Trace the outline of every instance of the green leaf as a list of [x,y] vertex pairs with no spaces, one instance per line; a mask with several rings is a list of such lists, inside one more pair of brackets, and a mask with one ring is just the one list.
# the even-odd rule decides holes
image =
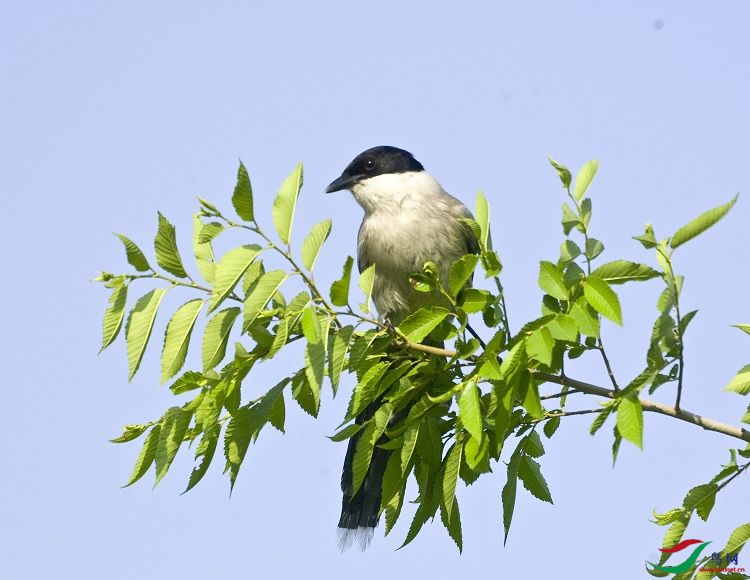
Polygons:
[[359,423],[361,424],[353,423],[348,425],[332,436],[328,437],[331,441],[336,442],[340,442],[349,439],[359,432],[366,424]]
[[451,515],[454,504],[456,487],[461,463],[463,446],[460,441],[453,444],[453,445],[446,455],[443,474],[442,487],[442,501],[443,505],[449,520]]
[[451,296],[455,297],[472,278],[474,270],[479,259],[478,255],[470,254],[461,257],[452,264],[450,270],[450,280],[449,284]]
[[274,225],[279,237],[285,245],[289,243],[292,226],[299,192],[303,183],[303,168],[301,162],[284,181],[281,185],[273,205],[273,217]]
[[202,224],[202,226],[197,236],[197,243],[202,244],[211,242],[217,235],[224,231],[225,227],[221,223],[217,222],[211,222],[206,224]]
[[472,288],[467,288],[459,295],[459,307],[467,313],[474,313],[482,311],[485,307],[490,297],[489,293],[485,290],[481,290]]
[[574,197],[579,200],[584,196],[598,170],[598,160],[590,160],[584,164],[584,165],[579,171],[575,178],[575,183],[573,193]]
[[457,500],[454,500],[453,507],[450,513],[446,512],[441,503],[441,521],[444,525],[450,537],[454,542],[459,550],[459,553],[462,553],[463,542],[462,539],[462,531],[459,508]]
[[125,247],[127,260],[129,264],[133,266],[138,271],[147,271],[151,269],[149,264],[145,256],[138,246],[128,238],[122,234],[116,233],[115,235],[119,238]]
[[604,424],[607,419],[610,415],[615,409],[614,402],[610,401],[611,402],[606,403],[602,411],[598,413],[592,424],[590,428],[590,434],[593,436]]
[[560,254],[560,260],[566,263],[571,261],[578,257],[582,252],[580,248],[576,243],[571,240],[566,240],[561,243]]
[[158,288],[151,291],[139,299],[131,311],[128,318],[125,331],[126,337],[129,371],[128,380],[132,379],[139,367],[151,334],[158,308],[166,292],[166,289]]
[[592,275],[602,279],[611,284],[620,284],[631,281],[644,281],[661,276],[660,272],[646,265],[625,260],[618,260],[606,263],[593,270]]
[[528,356],[538,361],[546,366],[551,366],[552,362],[553,350],[555,342],[550,330],[546,326],[532,332],[526,339],[526,348]]
[[225,471],[229,471],[230,483],[230,489],[232,491],[239,471],[254,433],[253,428],[253,415],[248,407],[243,406],[233,415],[226,429],[224,440],[224,453],[226,461]]
[[475,199],[475,219],[480,231],[480,235],[476,236],[480,244],[480,248],[484,250],[489,249],[490,231],[490,214],[488,201],[483,192],[478,192]]
[[329,374],[334,394],[337,392],[341,374],[343,370],[346,360],[346,355],[350,347],[351,338],[354,330],[353,326],[347,326],[336,332],[332,339],[332,344],[329,348]]
[[124,317],[124,313],[126,304],[128,287],[123,282],[115,285],[109,299],[108,307],[105,311],[103,322],[103,332],[101,352],[109,346],[117,337],[121,328]]
[[568,168],[554,160],[551,156],[548,155],[548,159],[551,164],[556,170],[558,174],[565,189],[569,189],[572,180],[572,176]]
[[554,319],[548,323],[546,327],[554,340],[561,340],[571,342],[575,342],[578,335],[578,330],[576,322],[572,316],[565,314],[556,314]]
[[643,413],[640,401],[634,393],[621,399],[617,407],[617,429],[622,437],[642,449],[643,423]]
[[176,240],[176,231],[174,226],[159,211],[158,216],[159,225],[155,241],[155,249],[157,262],[161,268],[174,275],[181,278],[187,277],[187,273],[184,269],[177,245]]
[[747,395],[750,391],[750,365],[746,365],[741,369],[729,383],[725,386],[723,390],[737,393],[741,395]]
[[564,283],[563,277],[563,273],[559,270],[555,264],[547,261],[541,261],[538,282],[541,289],[550,295],[561,300],[569,300],[569,293]]
[[197,267],[202,277],[211,284],[213,283],[215,268],[215,259],[212,247],[210,241],[201,243],[200,239],[204,226],[197,213],[193,220],[193,250]]
[[750,324],[746,324],[742,323],[742,324],[731,325],[737,328],[750,335]]
[[138,481],[148,470],[154,461],[157,447],[160,436],[161,427],[158,423],[151,430],[145,440],[139,455],[134,466],[132,473],[128,482],[122,487],[127,487]]
[[562,219],[561,221],[565,235],[567,236],[573,228],[578,227],[579,229],[583,226],[580,218],[570,207],[567,203],[563,203],[561,207],[562,211]]
[[319,253],[323,245],[327,239],[331,231],[332,225],[332,219],[327,219],[317,224],[313,227],[303,243],[301,249],[302,260],[305,267],[312,272]]
[[321,343],[321,335],[322,331],[319,319],[314,306],[309,305],[303,310],[300,322],[304,336],[309,343],[316,344]]
[[733,199],[727,203],[718,207],[712,209],[700,215],[678,230],[671,239],[670,246],[675,249],[705,231],[716,223],[726,215],[732,209],[738,198],[737,194]]
[[157,447],[155,456],[156,476],[154,487],[156,487],[166,474],[183,441],[193,414],[178,407],[173,407],[164,418]]
[[560,417],[551,417],[549,420],[545,421],[543,428],[543,432],[548,439],[552,437],[559,427],[560,423]]
[[739,553],[750,538],[750,523],[746,523],[736,528],[732,533],[722,553],[722,554]]
[[240,308],[236,307],[232,307],[219,312],[207,323],[204,331],[202,349],[202,362],[204,372],[211,370],[221,362],[225,356],[228,339],[234,323],[240,312]]
[[652,249],[656,247],[658,243],[656,238],[651,224],[646,224],[644,234],[638,236],[632,237],[641,243],[644,248],[648,249]]
[[244,164],[240,161],[238,170],[236,183],[232,197],[232,203],[237,214],[240,218],[246,221],[254,222],[253,200],[253,196],[251,184],[248,173]]
[[465,385],[458,400],[459,413],[462,423],[471,436],[478,441],[482,440],[483,430],[483,420],[478,388],[475,380],[471,380]]
[[262,275],[255,286],[245,299],[244,306],[244,316],[243,329],[248,329],[255,321],[260,313],[265,307],[287,278],[287,273],[282,270],[273,270]]
[[126,425],[123,429],[123,433],[119,437],[109,440],[113,443],[118,443],[129,442],[141,436],[152,424],[132,424],[130,425]]
[[351,256],[347,256],[343,269],[342,277],[331,285],[330,292],[331,301],[333,305],[342,307],[347,306],[349,299],[349,292],[352,264],[353,266],[353,259]]
[[683,502],[683,506],[690,511],[695,510],[698,515],[702,520],[707,521],[709,515],[714,505],[718,486],[713,482],[708,484],[700,485],[693,488],[688,492]]
[[570,312],[571,317],[575,320],[577,326],[581,334],[591,337],[598,337],[600,332],[600,326],[598,317],[595,311],[589,305],[584,298],[579,298],[572,306]]
[[518,476],[521,480],[525,488],[537,498],[545,502],[553,503],[551,495],[546,481],[541,472],[539,463],[527,455],[521,455],[518,468]]
[[356,494],[363,483],[371,462],[373,450],[376,442],[384,432],[393,409],[391,403],[386,403],[379,408],[371,420],[369,420],[358,440],[353,461],[353,472],[352,495]]
[[375,265],[374,263],[360,273],[358,284],[364,295],[365,299],[360,305],[361,310],[366,313],[370,313],[370,302],[375,279]]
[[430,306],[421,308],[406,318],[399,326],[400,331],[411,341],[419,343],[448,316],[449,311],[443,307]]
[[584,295],[591,306],[598,312],[607,318],[622,326],[622,315],[620,303],[617,295],[603,279],[596,276],[588,276],[585,281],[584,286]]
[[183,366],[187,353],[193,328],[203,304],[203,299],[194,299],[182,305],[171,318],[166,329],[162,355],[162,366],[161,379],[162,383],[176,374]]
[[520,449],[518,447],[511,457],[510,461],[507,468],[507,479],[502,491],[503,514],[504,536],[504,545],[507,544],[508,535],[512,520],[515,505],[519,464],[521,457]]
[[315,407],[319,407],[320,401],[320,393],[325,373],[325,351],[323,343],[308,343],[305,350],[305,370],[313,397],[314,401]]
[[319,410],[319,397],[315,397],[304,369],[295,375],[292,381],[292,394],[294,399],[304,411],[314,417],[317,417]]
[[214,288],[209,302],[208,313],[213,312],[231,293],[246,271],[257,257],[261,250],[260,246],[256,245],[244,245],[229,250],[221,259],[216,267],[214,279]]
[[200,442],[197,447],[195,457],[196,461],[200,460],[200,462],[192,471],[190,475],[188,485],[183,494],[191,490],[204,476],[214,456],[221,430],[221,426],[217,423],[212,423],[204,432]]
[[593,238],[589,238],[586,242],[585,251],[586,256],[589,261],[593,260],[601,254],[604,250],[604,246],[602,242],[597,239]]
[[420,422],[411,423],[404,432],[403,437],[403,444],[400,453],[400,462],[402,473],[402,477],[406,475],[417,441],[419,433]]
[[[180,377],[169,387],[173,394],[177,395],[197,389],[201,388],[209,384],[209,381],[202,373],[194,371],[187,371]],[[212,380],[212,384],[216,382]]]

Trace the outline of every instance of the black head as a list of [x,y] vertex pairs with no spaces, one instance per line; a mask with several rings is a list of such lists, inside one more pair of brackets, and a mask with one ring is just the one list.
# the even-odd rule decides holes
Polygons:
[[407,151],[391,146],[379,146],[367,150],[360,154],[346,167],[341,176],[332,182],[326,189],[326,193],[342,190],[349,189],[359,181],[379,175],[424,171],[423,166]]

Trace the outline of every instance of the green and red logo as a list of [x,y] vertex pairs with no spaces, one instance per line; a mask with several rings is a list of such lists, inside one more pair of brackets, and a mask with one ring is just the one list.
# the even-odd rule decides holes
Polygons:
[[662,553],[671,555],[682,551],[694,545],[699,544],[681,564],[672,566],[662,566],[647,562],[651,566],[653,571],[657,571],[678,574],[685,572],[694,566],[703,551],[710,542],[706,542],[696,539],[688,539],[682,541],[673,547],[659,549]]

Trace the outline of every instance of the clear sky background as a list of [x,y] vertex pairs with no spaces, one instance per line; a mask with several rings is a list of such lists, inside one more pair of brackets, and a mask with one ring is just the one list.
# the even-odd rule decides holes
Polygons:
[[[317,273],[324,289],[339,275],[344,256],[353,253],[361,211],[347,192],[326,196],[322,189],[363,149],[384,143],[409,149],[453,194],[472,205],[476,191],[485,191],[493,207],[493,237],[502,257],[512,324],[538,315],[537,260],[556,259],[561,235],[558,216],[564,195],[546,154],[575,168],[593,157],[601,160],[593,190],[595,236],[605,241],[608,258],[654,259],[630,238],[650,220],[661,237],[740,191],[740,201],[725,222],[677,252],[678,269],[687,276],[684,304],[701,309],[688,334],[685,408],[737,424],[744,402],[720,389],[750,357],[750,340],[728,324],[749,321],[747,224],[750,213],[750,5],[746,1],[706,2],[291,2],[270,2],[3,2],[0,8],[0,185],[3,211],[0,325],[3,368],[0,443],[0,576],[4,578],[376,578],[427,577],[642,578],[644,561],[655,559],[664,531],[648,522],[651,511],[676,507],[689,487],[706,482],[726,460],[730,439],[658,416],[647,416],[644,451],[623,443],[616,469],[611,469],[611,425],[594,439],[588,435],[590,417],[565,419],[541,463],[556,505],[543,504],[521,490],[508,545],[503,549],[500,496],[505,466],[468,489],[459,488],[466,551],[460,556],[437,521],[409,547],[397,552],[410,522],[410,509],[388,539],[379,530],[369,552],[339,554],[334,537],[340,507],[339,474],[346,446],[326,440],[339,423],[353,382],[347,379],[336,401],[327,390],[319,420],[314,421],[287,398],[287,435],[267,429],[248,453],[231,500],[220,456],[198,488],[183,496],[193,454],[182,453],[155,492],[149,478],[123,491],[140,444],[108,444],[124,424],[156,418],[176,400],[159,381],[158,343],[164,324],[185,293],[166,301],[142,369],[129,385],[123,342],[97,357],[106,291],[90,281],[101,270],[124,271],[127,265],[114,231],[125,233],[151,252],[157,209],[172,219],[187,255],[196,194],[228,208],[238,157],[250,170],[259,218],[271,229],[270,206],[280,181],[302,160],[306,174],[295,229],[298,242],[313,223],[332,216],[335,224]],[[604,328],[615,370],[624,383],[642,368],[659,285],[652,281],[623,291],[625,329]],[[694,522],[687,536],[710,540],[720,549],[733,527],[750,519],[746,477],[722,493],[709,523]],[[283,375],[269,366],[245,385],[246,398],[263,392]],[[578,365],[578,377],[604,381],[599,362]],[[671,403],[673,390],[667,386],[656,397]],[[292,355],[283,364],[300,365]]]

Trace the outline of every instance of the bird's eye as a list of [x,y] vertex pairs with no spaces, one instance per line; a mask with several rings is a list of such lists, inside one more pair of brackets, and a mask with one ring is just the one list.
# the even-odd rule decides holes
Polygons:
[[371,171],[375,168],[376,164],[374,160],[372,159],[368,159],[365,163],[365,168],[367,171]]

